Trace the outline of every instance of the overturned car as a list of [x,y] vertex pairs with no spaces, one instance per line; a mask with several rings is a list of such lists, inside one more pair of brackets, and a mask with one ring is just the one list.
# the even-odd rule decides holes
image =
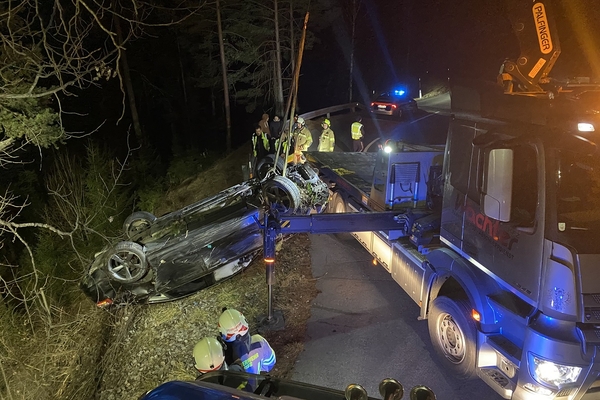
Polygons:
[[[328,202],[329,190],[309,164],[287,165],[286,176],[277,175],[274,169],[263,166],[262,177],[250,180],[224,190],[215,195],[158,218],[147,212],[135,212],[127,218],[124,224],[124,233],[126,240],[109,245],[96,254],[80,285],[85,294],[100,306],[138,302],[154,303],[174,300],[191,294],[222,281],[238,273],[248,266],[262,250],[263,242],[262,227],[265,211],[283,214],[320,212]],[[273,159],[265,161],[274,165]]]

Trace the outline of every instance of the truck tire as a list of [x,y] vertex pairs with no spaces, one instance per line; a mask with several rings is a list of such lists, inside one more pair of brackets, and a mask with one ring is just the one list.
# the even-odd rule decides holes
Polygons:
[[113,280],[122,283],[133,283],[138,281],[144,277],[148,271],[148,266],[145,254],[141,245],[137,243],[125,241],[116,244],[110,251],[111,253],[107,261],[106,266],[109,277]]
[[151,224],[155,222],[156,218],[152,213],[144,211],[137,211],[128,216],[124,222],[123,227],[124,232],[127,238],[130,239],[138,233],[148,228]]
[[283,214],[287,214],[295,212],[301,204],[301,196],[299,188],[287,177],[279,176],[275,176],[270,180],[266,181],[263,186],[263,194],[266,200],[272,208],[278,209]]
[[428,318],[428,327],[431,340],[434,348],[448,370],[460,379],[465,380],[473,379],[476,375],[476,327],[474,322],[470,317],[470,306],[468,301],[463,299],[453,300],[444,296],[440,296],[433,301]]
[[335,192],[333,195],[331,200],[329,204],[328,211],[330,213],[343,213],[347,212],[347,208],[346,203],[343,197],[339,192]]

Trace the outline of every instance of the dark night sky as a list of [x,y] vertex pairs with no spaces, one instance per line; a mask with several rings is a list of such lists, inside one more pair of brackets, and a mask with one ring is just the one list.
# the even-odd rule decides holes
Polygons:
[[[502,0],[453,1],[447,0],[362,0],[362,7],[357,26],[355,85],[360,86],[365,96],[374,91],[387,90],[390,86],[408,81],[408,77],[416,78],[429,76],[495,79],[502,61],[507,57],[516,58],[519,53],[518,42],[513,32]],[[600,47],[600,10],[591,9],[587,0],[555,1],[553,15],[556,21],[562,48],[562,53],[551,75],[561,79],[571,76],[600,76],[600,69],[592,69],[590,60],[596,59],[600,67],[600,58],[596,55]],[[340,17],[312,51],[307,53],[307,61],[303,66],[303,72],[312,78],[310,83],[317,83],[315,90],[325,91],[325,97],[332,97],[337,93],[327,93],[327,88],[340,87],[340,81],[347,81],[350,28]],[[337,0],[344,3],[350,0]]]

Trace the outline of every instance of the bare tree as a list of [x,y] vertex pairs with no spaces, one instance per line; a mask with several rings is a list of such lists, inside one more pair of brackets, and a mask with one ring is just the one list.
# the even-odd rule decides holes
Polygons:
[[[194,10],[174,8],[167,23],[161,23],[157,16],[157,8],[142,0],[1,0],[0,8],[0,167],[29,162],[22,158],[24,148],[34,146],[40,149],[58,145],[68,138],[81,136],[92,132],[78,133],[69,132],[63,121],[63,114],[71,112],[65,105],[64,99],[75,96],[83,90],[92,86],[100,86],[103,81],[115,78],[120,80],[123,89],[123,80],[118,65],[126,46],[130,40],[144,34],[144,28],[149,26],[170,25],[179,21],[171,16],[181,12],[181,18],[187,18]],[[33,270],[33,295],[38,297],[39,303],[46,316],[50,318],[50,307],[44,295],[44,281],[36,278],[37,270],[31,247],[19,231],[24,228],[44,228],[63,237],[71,237],[74,231],[80,228],[83,221],[74,219],[68,229],[59,229],[46,223],[24,222],[20,219],[22,210],[28,205],[28,200],[19,198],[12,193],[9,188],[4,188],[0,196],[0,248],[6,236],[21,242],[29,255]],[[128,26],[118,35],[112,24],[116,17]]]

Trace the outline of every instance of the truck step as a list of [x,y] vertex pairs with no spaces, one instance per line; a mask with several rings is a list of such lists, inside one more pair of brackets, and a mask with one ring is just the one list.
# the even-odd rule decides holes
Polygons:
[[478,374],[482,380],[483,380],[495,391],[501,396],[506,399],[510,399],[516,387],[514,383],[499,369],[495,367],[485,367],[483,368],[479,368]]

